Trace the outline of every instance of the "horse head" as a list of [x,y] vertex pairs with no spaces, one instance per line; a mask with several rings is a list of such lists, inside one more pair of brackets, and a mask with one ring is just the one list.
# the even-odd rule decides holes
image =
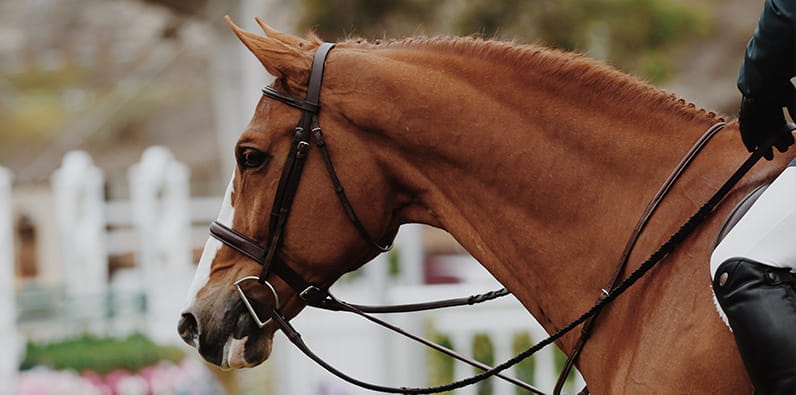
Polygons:
[[[276,326],[267,318],[276,307],[288,317],[296,315],[306,304],[299,296],[302,290],[288,279],[263,268],[256,255],[266,256],[271,245],[275,246],[267,265],[276,272],[290,271],[295,281],[325,289],[346,272],[356,269],[379,253],[360,233],[373,235],[374,243],[390,243],[398,229],[397,214],[403,205],[396,187],[380,169],[382,161],[362,138],[364,131],[326,102],[345,102],[348,108],[356,107],[351,98],[330,93],[335,89],[344,90],[343,80],[338,77],[341,63],[334,54],[328,58],[319,104],[325,111],[314,113],[323,127],[330,132],[328,136],[310,135],[306,126],[300,131],[314,146],[297,147],[296,122],[307,114],[272,97],[304,98],[307,93],[311,67],[320,43],[314,38],[304,39],[273,30],[257,19],[267,35],[261,36],[240,29],[227,19],[230,26],[244,44],[276,79],[270,89],[272,98],[264,96],[258,104],[253,117],[235,145],[236,168],[228,186],[216,227],[259,251],[248,255],[213,238],[207,240],[178,329],[182,338],[197,349],[207,361],[225,368],[253,367],[268,358]],[[356,218],[357,229],[335,195],[343,193],[340,185],[332,182],[323,156],[317,152],[318,140],[334,163],[334,175],[345,187],[346,205],[368,215]],[[297,155],[307,159],[295,179],[288,179]],[[295,192],[283,192],[291,189],[290,183],[295,183]],[[283,202],[286,194],[291,196],[286,206]]]

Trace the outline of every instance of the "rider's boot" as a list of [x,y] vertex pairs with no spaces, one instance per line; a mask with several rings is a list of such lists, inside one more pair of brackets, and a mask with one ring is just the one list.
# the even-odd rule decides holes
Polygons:
[[779,268],[766,265],[745,258],[730,258],[719,265],[712,283],[716,297],[730,324],[741,356],[758,395],[796,395],[796,274],[790,272],[790,268]]

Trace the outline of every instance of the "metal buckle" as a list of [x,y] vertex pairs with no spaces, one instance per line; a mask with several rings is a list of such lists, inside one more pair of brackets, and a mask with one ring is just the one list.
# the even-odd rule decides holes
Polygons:
[[299,294],[299,296],[302,300],[307,301],[310,294],[313,293],[321,293],[320,288],[316,287],[318,286],[311,285],[304,290]]
[[[259,328],[262,328],[273,320],[271,317],[263,322],[257,314],[248,298],[240,285],[243,281],[252,280],[259,282],[259,277],[255,276],[247,276],[238,280],[233,284],[236,288],[242,301]],[[274,309],[280,309],[279,297],[273,286],[267,281],[262,284],[268,287],[268,289],[273,293],[275,304]]]
[[302,140],[297,143],[296,150],[296,157],[301,158],[305,157],[309,148],[309,143],[306,141]]

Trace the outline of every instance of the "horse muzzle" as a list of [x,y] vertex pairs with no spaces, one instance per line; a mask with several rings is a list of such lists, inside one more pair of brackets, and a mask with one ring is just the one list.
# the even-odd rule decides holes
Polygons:
[[224,369],[235,369],[255,366],[265,361],[270,355],[273,336],[273,330],[268,327],[262,328],[254,322],[249,311],[239,303],[235,303],[235,307],[224,313],[223,317],[202,319],[203,315],[190,309],[183,312],[179,321],[177,328],[180,337],[189,345],[195,348],[205,360]]

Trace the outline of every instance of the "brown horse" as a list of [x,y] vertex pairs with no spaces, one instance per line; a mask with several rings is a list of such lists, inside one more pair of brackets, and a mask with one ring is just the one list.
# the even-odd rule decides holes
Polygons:
[[[421,223],[445,229],[521,301],[548,331],[556,331],[588,309],[607,284],[627,238],[648,200],[700,134],[717,121],[716,116],[587,57],[543,48],[468,38],[424,38],[372,43],[354,40],[338,44],[328,57],[320,98],[320,121],[339,176],[368,233],[388,242],[402,223]],[[784,165],[784,157],[758,167],[746,177],[710,220],[646,277],[604,310],[577,366],[594,394],[683,393],[750,393],[752,389],[730,334],[712,303],[708,265],[709,253],[721,219],[742,193],[773,177]],[[209,362],[232,368],[255,366],[268,358],[275,327],[272,323],[259,330],[244,309],[232,284],[241,277],[259,274],[260,265],[212,238],[205,248],[179,330]],[[361,238],[341,208],[319,154],[310,152],[277,258],[309,281],[327,285],[373,258],[377,252]],[[268,98],[261,100],[235,148],[239,165],[230,183],[219,221],[264,245],[267,241],[269,212],[300,111]],[[656,212],[629,260],[632,271],[694,212],[747,156],[733,122],[705,148]],[[314,36],[304,39],[275,31],[259,21],[267,36],[256,35],[229,25],[275,79],[274,88],[295,97],[305,96],[312,58],[320,43]],[[271,279],[288,317],[296,315],[304,306],[294,291],[277,277]],[[571,333],[556,343],[564,352],[571,349],[578,336]],[[253,299],[269,297],[267,289],[251,287]]]

